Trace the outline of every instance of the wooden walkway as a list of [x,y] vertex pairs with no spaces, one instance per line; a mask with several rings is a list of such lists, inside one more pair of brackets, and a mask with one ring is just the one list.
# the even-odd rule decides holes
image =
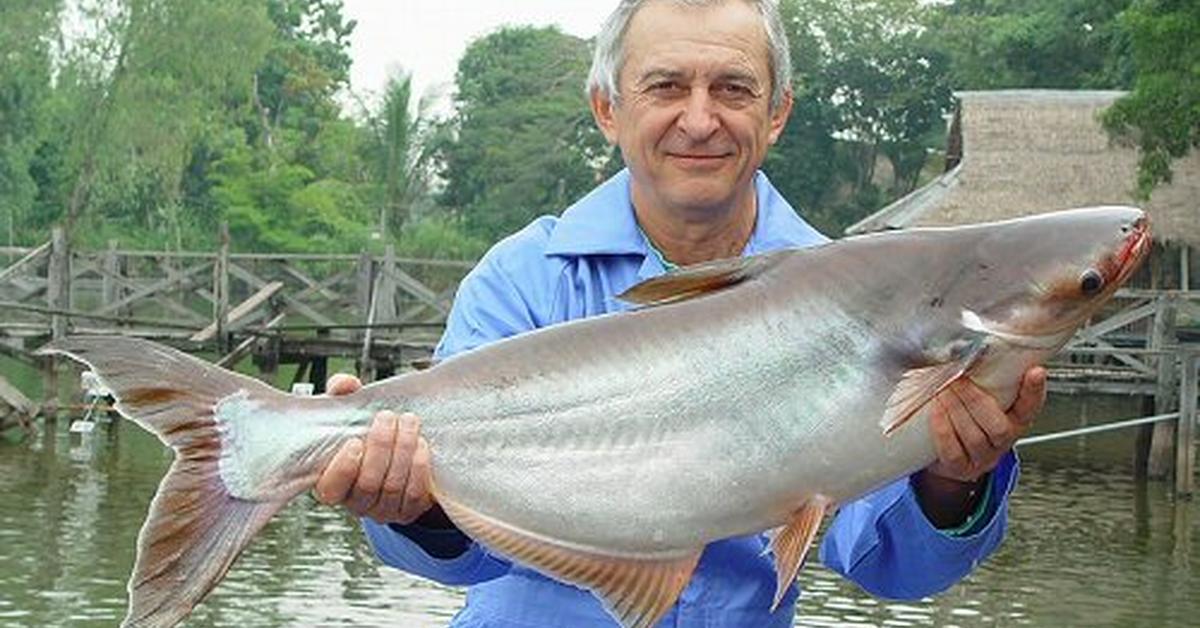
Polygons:
[[113,243],[103,251],[71,250],[61,231],[55,230],[52,240],[34,248],[0,248],[0,354],[38,365],[50,390],[56,389],[55,368],[31,353],[48,340],[70,334],[119,334],[162,342],[231,367],[250,357],[263,375],[272,378],[281,364],[300,365],[295,379],[323,386],[330,358],[353,359],[365,380],[385,376],[413,362],[427,359],[439,337],[457,286],[474,262],[400,258],[390,246],[381,254],[231,254],[226,233],[219,251],[208,252],[176,252],[121,250]]

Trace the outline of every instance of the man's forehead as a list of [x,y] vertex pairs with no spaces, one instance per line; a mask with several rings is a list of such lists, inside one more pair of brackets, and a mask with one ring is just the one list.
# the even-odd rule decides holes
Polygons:
[[667,0],[659,0],[646,3],[633,17],[623,42],[626,68],[638,76],[650,72],[672,71],[677,72],[694,72],[698,66],[709,66],[707,72],[739,72],[757,74],[769,70],[769,46],[761,15],[748,3],[737,0],[702,6],[685,5]]

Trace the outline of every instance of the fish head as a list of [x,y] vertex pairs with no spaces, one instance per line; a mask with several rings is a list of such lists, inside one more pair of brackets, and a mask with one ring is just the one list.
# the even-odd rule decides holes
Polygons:
[[965,325],[996,337],[1013,339],[1015,344],[1023,344],[1019,339],[1030,339],[1029,345],[1057,349],[1074,331],[1100,308],[1132,275],[1151,249],[1151,237],[1148,219],[1143,211],[1135,207],[1107,206],[1055,212],[1002,223],[987,231],[978,244],[973,280],[959,283]]

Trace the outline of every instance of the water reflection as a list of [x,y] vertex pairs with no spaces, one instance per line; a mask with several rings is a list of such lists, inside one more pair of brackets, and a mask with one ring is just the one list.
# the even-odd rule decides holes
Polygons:
[[[936,598],[909,603],[874,599],[816,564],[805,568],[800,577],[805,590],[797,613],[798,626],[1007,626],[1124,625],[1192,626],[1200,615],[1197,530],[1195,504],[1174,504],[1162,484],[1138,485],[1131,481],[1128,469],[1130,434],[1035,447],[1022,453],[1026,465],[1013,503],[1009,539],[998,554],[964,582]],[[170,455],[156,440],[130,424],[99,427],[89,438],[67,435],[65,424],[31,445],[0,447],[0,543],[0,626],[111,626],[120,620],[125,604],[124,582],[133,561],[135,534]],[[444,626],[462,602],[462,593],[382,567],[374,560],[354,523],[335,510],[318,507],[307,497],[296,501],[267,526],[211,597],[191,616],[189,626]],[[1075,427],[1095,408],[1051,407],[1055,419],[1046,429]]]

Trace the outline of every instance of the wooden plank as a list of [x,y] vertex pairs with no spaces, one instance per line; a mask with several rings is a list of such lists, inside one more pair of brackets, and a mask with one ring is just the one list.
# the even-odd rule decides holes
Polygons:
[[[264,286],[251,296],[230,310],[224,320],[227,329],[260,306],[277,293],[283,286],[283,282],[275,281]],[[193,342],[206,342],[217,336],[219,325],[215,321],[191,337]]]
[[1102,321],[1079,330],[1076,335],[1066,346],[1070,347],[1096,341],[1099,337],[1145,318],[1152,316],[1157,312],[1157,303],[1152,301],[1148,303],[1132,306]]
[[444,308],[430,308],[428,304],[422,302],[414,305],[404,312],[404,314],[399,319],[404,322],[418,322],[417,317],[426,309],[434,309],[433,316],[425,318],[426,321],[433,320],[444,322],[446,316],[451,308],[453,299],[457,291],[459,282],[455,282],[437,294],[436,301],[444,305]]
[[211,267],[212,264],[205,262],[197,265],[183,271],[177,275],[169,278],[157,281],[97,310],[96,314],[107,314],[162,290],[178,285],[185,285],[192,281],[193,276]]
[[447,305],[439,301],[438,294],[410,275],[396,267],[384,270],[399,288],[429,306],[445,314],[450,310]]
[[304,283],[307,288],[297,294],[296,298],[301,299],[305,298],[310,294],[316,294],[330,301],[338,301],[341,297],[336,292],[329,290],[329,286],[336,284],[348,275],[345,271],[336,274],[321,281],[315,280],[286,261],[283,261],[280,267],[283,272]]
[[7,405],[26,417],[34,417],[40,408],[26,396],[17,388],[6,380],[3,376],[0,376],[0,401],[2,401]]
[[36,248],[31,251],[23,257],[7,267],[0,272],[0,284],[6,281],[11,277],[16,276],[17,272],[21,270],[27,265],[50,251],[52,247],[52,240],[47,242]]
[[[92,270],[101,276],[102,290],[107,290],[111,288],[114,292],[112,299],[108,299],[108,295],[102,298],[100,312],[112,309],[108,307],[118,300],[125,299],[127,295],[140,289],[139,285],[135,280],[110,271],[99,263],[84,260],[80,263],[87,266],[84,270]],[[172,312],[198,324],[202,324],[206,319],[181,303],[163,295],[150,294],[142,298],[153,302]],[[132,303],[127,303],[119,308],[118,315],[123,316],[131,316]],[[180,273],[170,268],[167,272],[167,280],[180,277]],[[117,270],[121,268],[120,259],[116,258]]]
[[[252,347],[261,339],[257,335],[252,335],[239,343],[231,352],[224,356],[216,362],[217,365],[228,368],[233,366],[247,355]],[[264,325],[260,330],[267,330],[275,327],[286,318],[286,314],[278,314]]]
[[[321,325],[336,325],[335,321],[315,310],[306,304],[300,302],[286,294],[280,295],[285,304],[299,314]],[[269,283],[237,264],[230,262],[229,271],[231,275],[245,282],[256,289],[263,287]]]
[[[63,309],[55,309],[10,302],[0,301],[0,310],[9,310],[22,311],[62,316],[71,319],[95,320],[116,323],[122,323],[158,326],[165,328],[194,330],[196,326],[174,321],[99,314]],[[39,327],[49,330],[48,326],[43,324]]]

